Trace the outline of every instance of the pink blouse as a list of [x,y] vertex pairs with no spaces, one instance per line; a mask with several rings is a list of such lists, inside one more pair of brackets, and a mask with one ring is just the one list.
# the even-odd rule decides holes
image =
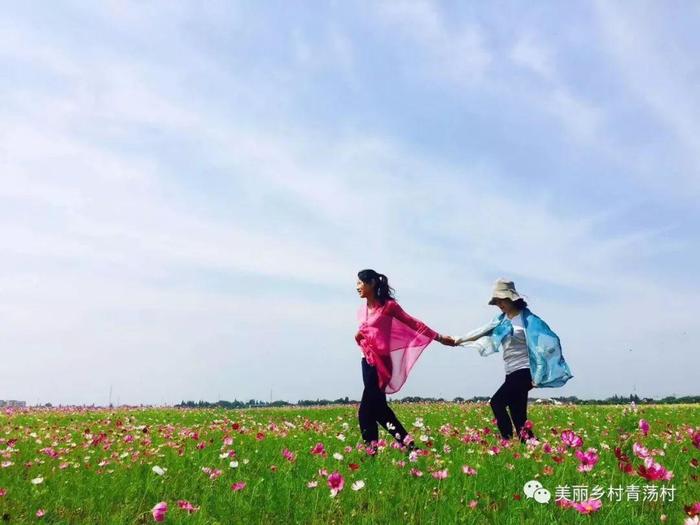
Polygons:
[[388,300],[385,304],[370,311],[365,305],[358,310],[359,330],[362,337],[358,343],[368,363],[377,369],[380,389],[389,394],[398,392],[405,382],[411,369],[425,348],[439,335],[419,320],[412,317],[403,310],[395,300]]

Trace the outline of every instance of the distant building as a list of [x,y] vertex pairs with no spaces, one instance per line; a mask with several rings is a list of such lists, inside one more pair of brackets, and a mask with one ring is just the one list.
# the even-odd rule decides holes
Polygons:
[[546,404],[559,405],[563,404],[561,402],[555,399],[545,398],[539,398],[535,400],[535,403],[542,404]]
[[0,400],[0,408],[10,407],[17,408],[25,408],[26,406],[26,402],[24,401],[12,400]]

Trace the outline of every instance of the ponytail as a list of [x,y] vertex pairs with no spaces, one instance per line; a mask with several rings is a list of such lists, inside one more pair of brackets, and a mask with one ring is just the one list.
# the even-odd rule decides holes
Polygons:
[[358,273],[358,277],[362,282],[367,283],[375,282],[375,295],[378,301],[383,305],[387,300],[394,299],[394,289],[389,284],[387,276],[370,269],[363,270]]

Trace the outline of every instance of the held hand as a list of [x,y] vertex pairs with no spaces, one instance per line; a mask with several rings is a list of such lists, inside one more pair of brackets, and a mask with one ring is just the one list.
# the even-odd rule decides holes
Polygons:
[[444,345],[453,347],[456,346],[456,342],[454,338],[450,336],[440,336],[439,341],[441,343]]
[[358,344],[360,344],[360,342],[364,337],[364,335],[360,332],[358,331],[355,336],[355,339]]

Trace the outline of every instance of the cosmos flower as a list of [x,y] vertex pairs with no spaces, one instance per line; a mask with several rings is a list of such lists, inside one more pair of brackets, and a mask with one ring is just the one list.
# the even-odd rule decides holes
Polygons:
[[339,472],[335,471],[327,477],[327,481],[328,485],[331,490],[331,496],[334,497],[343,489],[344,485],[344,478]]
[[465,475],[472,476],[476,475],[477,473],[477,471],[471,467],[467,465],[463,465],[462,467],[462,471]]
[[650,481],[663,480],[670,480],[673,476],[673,472],[669,471],[649,457],[644,460],[644,465],[637,468],[637,471],[640,476]]
[[231,485],[231,490],[235,491],[239,491],[243,490],[246,486],[246,483],[244,482],[236,482]]
[[311,449],[311,454],[316,455],[326,455],[326,452],[323,443],[319,442]]
[[700,515],[700,502],[696,502],[691,505],[687,506],[684,506],[684,510],[686,514],[690,517],[692,517]]
[[189,501],[185,500],[178,500],[177,504],[180,509],[185,510],[189,514],[199,511],[199,507],[196,507],[192,505]]
[[650,426],[649,428],[649,423],[644,419],[640,419],[639,422],[639,427],[642,432],[644,436],[647,436],[649,432]]
[[589,448],[585,453],[580,450],[576,450],[575,455],[579,459],[580,463],[576,470],[582,472],[587,472],[592,470],[594,466],[598,463],[599,459],[597,452],[597,450],[593,448]]
[[440,480],[444,479],[448,477],[448,470],[446,469],[442,469],[444,470],[440,470],[432,472],[432,476],[436,479]]
[[634,454],[640,459],[644,459],[650,456],[650,454],[647,448],[636,442],[633,445],[632,449]]
[[561,439],[564,444],[570,447],[575,448],[581,447],[583,445],[583,441],[581,437],[577,435],[571,430],[566,430],[561,433]]
[[692,442],[695,447],[696,448],[700,449],[700,430],[698,430],[693,433],[691,438]]
[[579,502],[572,502],[571,507],[578,511],[581,514],[590,514],[596,512],[602,508],[602,502],[598,499],[590,499],[585,501]]
[[167,469],[161,467],[157,465],[156,465],[152,467],[152,471],[156,474],[160,476],[163,476],[165,473]]
[[351,487],[353,491],[358,491],[364,488],[365,486],[365,482],[362,480],[358,480],[352,484]]
[[156,522],[160,522],[164,521],[168,510],[168,507],[166,502],[163,501],[156,504],[151,511],[153,517]]

